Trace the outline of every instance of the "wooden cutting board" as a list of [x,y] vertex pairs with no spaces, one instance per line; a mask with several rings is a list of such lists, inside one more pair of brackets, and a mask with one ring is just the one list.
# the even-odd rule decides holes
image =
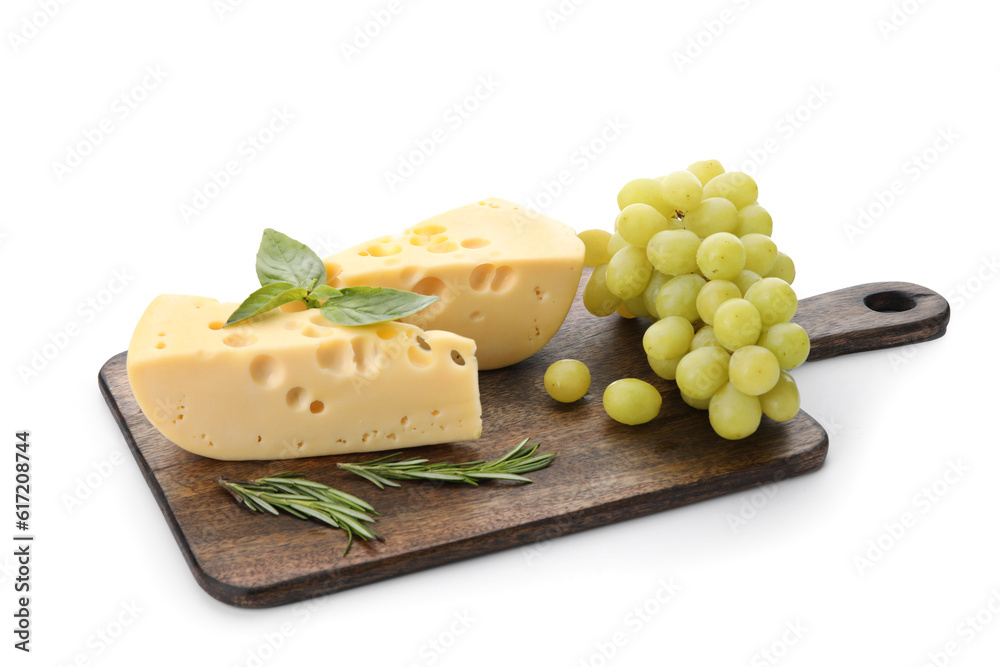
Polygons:
[[[593,317],[583,309],[579,294],[563,328],[541,352],[514,367],[480,373],[484,428],[480,441],[409,449],[435,462],[496,458],[526,436],[559,454],[550,467],[531,474],[534,484],[488,483],[478,487],[412,481],[400,489],[381,489],[336,467],[337,462],[370,459],[372,455],[350,455],[271,462],[224,462],[203,458],[180,449],[161,436],[143,416],[128,386],[124,351],[109,360],[98,374],[101,390],[198,583],[212,596],[228,604],[268,608],[414,571],[639,516],[817,469],[824,461],[829,441],[823,428],[805,412],[781,425],[765,418],[757,434],[741,441],[726,441],[713,434],[706,413],[683,404],[673,383],[658,378],[649,368],[640,342],[646,321]],[[948,301],[928,289],[907,283],[871,283],[802,300],[795,320],[808,330],[812,340],[810,360],[931,340],[944,335],[949,317]],[[261,515],[247,511],[212,480],[218,476],[247,480],[283,470],[293,470],[368,500],[382,515],[375,526],[385,542],[357,542],[345,557],[345,533],[292,517]],[[621,377],[637,377],[653,383],[664,393],[663,412],[649,424],[631,428],[608,419],[600,401],[605,386]],[[567,406],[550,399],[543,388],[542,375],[549,364],[565,357],[587,362],[592,374],[591,394]]]

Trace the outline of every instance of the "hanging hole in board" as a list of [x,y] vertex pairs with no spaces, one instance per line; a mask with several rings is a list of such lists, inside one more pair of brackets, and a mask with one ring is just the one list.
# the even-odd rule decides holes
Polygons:
[[910,295],[900,291],[887,291],[866,295],[862,302],[871,310],[881,313],[889,313],[904,312],[912,309],[916,306],[916,302]]

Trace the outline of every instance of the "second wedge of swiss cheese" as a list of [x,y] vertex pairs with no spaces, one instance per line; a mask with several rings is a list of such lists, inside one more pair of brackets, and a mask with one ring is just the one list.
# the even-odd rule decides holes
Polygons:
[[508,201],[490,198],[434,216],[398,234],[386,236],[352,247],[325,259],[331,287],[365,285],[394,288],[441,297],[441,301],[404,320],[424,328],[449,331],[476,340],[479,369],[486,370],[507,366],[528,358],[543,347],[560,328],[572,304],[581,278],[585,248],[573,229],[563,223]]
[[351,328],[333,324],[316,309],[291,313],[272,311],[231,328],[222,325],[237,306],[202,297],[166,295],[154,299],[138,323],[128,350],[127,369],[132,392],[146,417],[164,436],[182,448],[202,456],[227,460],[269,460],[372,451],[476,439],[482,428],[474,341],[445,331],[425,331],[399,321]]

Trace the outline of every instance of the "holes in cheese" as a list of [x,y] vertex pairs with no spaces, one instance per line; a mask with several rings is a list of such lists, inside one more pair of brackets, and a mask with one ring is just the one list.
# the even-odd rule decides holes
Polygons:
[[274,387],[280,385],[284,378],[284,373],[282,365],[272,355],[257,355],[251,362],[249,368],[251,378],[257,384],[264,387]]
[[285,397],[286,405],[294,410],[305,410],[311,401],[311,397],[308,391],[304,387],[297,386],[288,390]]
[[[525,359],[543,347],[561,326],[576,294],[583,266],[585,246],[572,229],[551,218],[500,199],[488,199],[438,215],[401,232],[356,246],[326,258],[329,285],[336,288],[359,285],[389,287],[437,296],[442,300],[403,320],[426,329],[442,329],[476,340],[477,356],[480,369],[500,368]],[[401,250],[390,257],[376,255],[370,249],[375,245],[398,244]]]
[[440,254],[453,252],[457,250],[459,246],[453,241],[446,241],[426,246],[427,251],[433,253]]
[[321,344],[316,353],[317,362],[320,368],[329,371],[343,375],[347,374],[353,364],[353,352],[348,341],[341,339],[331,341]]
[[412,234],[419,236],[431,236],[443,234],[447,231],[447,228],[438,224],[423,224],[416,227],[412,230]]
[[401,246],[397,243],[383,243],[371,246],[366,250],[370,256],[381,257],[390,256],[401,252],[402,250]]
[[249,347],[258,341],[255,335],[249,334],[231,334],[222,339],[222,343],[230,347],[237,348]]
[[360,452],[475,439],[481,434],[475,342],[446,331],[425,331],[413,325],[397,322],[357,327],[317,324],[315,310],[296,312],[271,311],[233,329],[213,330],[210,323],[225,320],[237,306],[196,297],[160,296],[148,307],[131,340],[127,361],[129,381],[137,401],[147,418],[165,437],[185,449],[201,455],[228,460],[265,460]]

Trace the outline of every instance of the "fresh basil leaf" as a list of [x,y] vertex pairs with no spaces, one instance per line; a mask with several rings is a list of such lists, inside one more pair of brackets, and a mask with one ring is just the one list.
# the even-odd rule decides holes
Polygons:
[[275,282],[262,287],[250,295],[232,314],[224,326],[229,326],[294,301],[304,301],[307,294],[305,289],[297,287],[287,282]]
[[354,326],[372,324],[393,320],[410,315],[441,299],[436,296],[427,296],[389,288],[358,286],[343,288],[339,296],[329,298],[321,307],[322,314],[332,322],[347,326]]
[[342,294],[341,290],[329,286],[325,284],[321,284],[310,292],[310,296],[314,297],[318,299],[323,299],[340,296]]
[[262,286],[278,282],[291,283],[293,287],[309,290],[326,282],[326,269],[324,263],[313,251],[303,244],[275,230],[269,228],[264,230],[256,261],[256,272]]

